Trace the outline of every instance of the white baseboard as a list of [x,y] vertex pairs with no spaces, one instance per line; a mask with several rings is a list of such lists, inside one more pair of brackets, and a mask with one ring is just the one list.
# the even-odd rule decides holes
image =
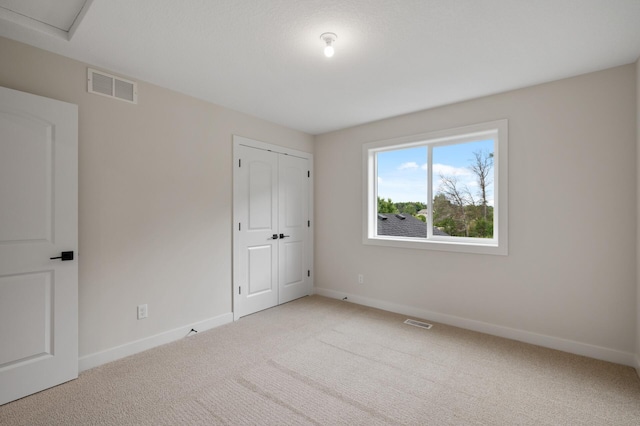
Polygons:
[[358,304],[431,321],[437,322],[479,332],[532,344],[588,357],[635,367],[640,374],[640,357],[632,353],[593,345],[546,335],[526,331],[436,312],[426,310],[346,293],[324,288],[315,287],[314,294],[336,299],[347,297],[347,301]]
[[79,359],[79,371],[81,372],[146,350],[184,338],[193,329],[200,332],[220,326],[229,323],[233,321],[233,313],[227,313],[206,320],[190,324],[125,344],[102,351],[84,356]]

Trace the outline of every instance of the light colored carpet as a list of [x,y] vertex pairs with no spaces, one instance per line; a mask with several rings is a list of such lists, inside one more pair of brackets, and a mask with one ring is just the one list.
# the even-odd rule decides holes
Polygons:
[[388,425],[397,424],[420,425],[476,424],[491,425],[640,425],[640,380],[631,368],[442,325],[426,330],[403,324],[404,316],[313,295],[245,318],[237,322],[84,372],[74,381],[0,407],[1,425],[244,425]]

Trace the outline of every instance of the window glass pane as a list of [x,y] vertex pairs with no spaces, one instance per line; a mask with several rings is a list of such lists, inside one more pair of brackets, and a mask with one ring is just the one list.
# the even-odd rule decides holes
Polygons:
[[433,147],[432,153],[433,159],[433,180],[432,178],[434,236],[443,235],[458,237],[493,238],[494,182],[494,169],[493,164],[494,140],[482,140],[471,142]]
[[508,255],[508,181],[508,120],[495,121],[389,140],[370,142],[363,145],[363,181],[366,185],[363,201],[363,243],[371,245],[456,252],[501,255]]
[[408,148],[376,153],[377,167],[377,191],[378,199],[377,234],[383,236],[393,236],[413,238],[427,238],[426,220],[427,198],[427,147]]

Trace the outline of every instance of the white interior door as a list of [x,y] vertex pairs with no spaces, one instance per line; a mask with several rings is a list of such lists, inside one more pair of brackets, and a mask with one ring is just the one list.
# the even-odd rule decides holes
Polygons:
[[308,159],[287,155],[279,155],[278,204],[278,224],[279,238],[278,242],[279,268],[279,303],[285,303],[304,296],[310,293],[309,279],[308,238],[309,233],[308,198]]
[[310,274],[311,255],[309,159],[272,150],[272,146],[237,137],[234,147],[235,166],[234,179],[234,270],[234,319],[310,294],[312,286]]
[[278,301],[278,236],[277,232],[278,222],[278,157],[276,153],[240,146],[237,153],[239,157],[237,168],[234,196],[236,200],[239,251],[238,292],[236,296],[240,298],[240,317],[277,305]]
[[77,106],[62,102],[0,87],[0,405],[75,378],[78,373],[77,260],[49,259],[60,256],[62,251],[77,253]]

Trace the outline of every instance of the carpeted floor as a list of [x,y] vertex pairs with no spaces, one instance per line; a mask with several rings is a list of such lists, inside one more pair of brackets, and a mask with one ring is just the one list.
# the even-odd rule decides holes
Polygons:
[[495,425],[640,425],[640,380],[632,368],[437,324],[430,331],[403,324],[403,316],[314,295],[243,318],[237,322],[81,373],[77,380],[0,407],[1,425],[307,425],[391,425],[396,424],[425,425],[472,424]]

